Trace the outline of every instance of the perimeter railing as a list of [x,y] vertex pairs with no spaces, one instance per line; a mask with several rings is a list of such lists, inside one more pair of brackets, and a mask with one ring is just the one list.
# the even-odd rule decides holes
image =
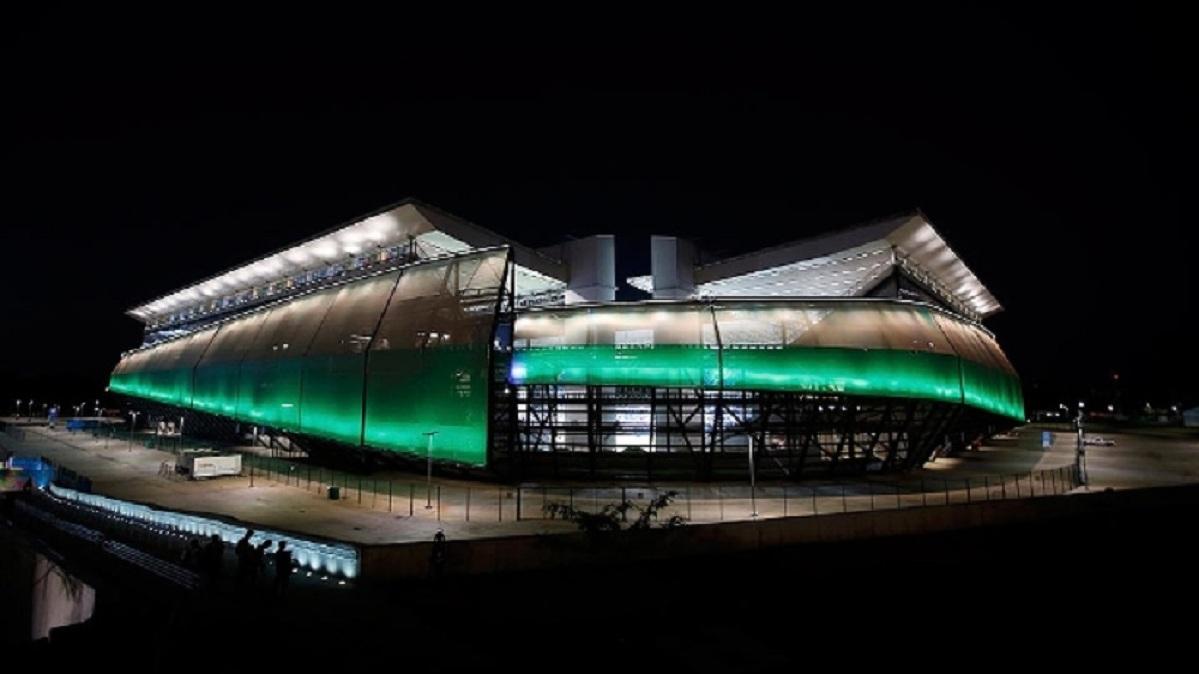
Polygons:
[[[1065,494],[1083,485],[1076,464],[1015,474],[915,479],[823,481],[795,484],[764,484],[753,489],[747,484],[634,485],[582,486],[541,484],[504,485],[427,482],[418,477],[398,479],[329,468],[293,458],[243,452],[242,474],[252,486],[258,480],[298,488],[371,510],[442,521],[498,523],[554,519],[553,506],[566,505],[593,513],[628,501],[634,514],[668,492],[675,492],[669,505],[659,510],[659,518],[680,517],[690,522],[703,523],[774,517],[817,516],[839,513],[882,511]],[[56,481],[84,492],[91,491],[87,478],[58,465]],[[166,479],[185,479],[165,460],[158,473]]]
[[1014,474],[951,478],[926,478],[901,482],[855,481],[760,486],[738,485],[652,485],[572,486],[531,484],[513,485],[457,485],[411,479],[391,479],[321,467],[277,457],[244,454],[242,473],[252,481],[265,481],[303,489],[368,509],[442,521],[485,522],[508,522],[553,519],[550,505],[565,505],[591,512],[626,502],[643,509],[664,494],[675,492],[669,506],[658,511],[661,520],[677,515],[690,522],[703,523],[777,517],[816,516],[841,513],[892,510],[1062,495],[1082,486],[1077,466],[1072,465]]

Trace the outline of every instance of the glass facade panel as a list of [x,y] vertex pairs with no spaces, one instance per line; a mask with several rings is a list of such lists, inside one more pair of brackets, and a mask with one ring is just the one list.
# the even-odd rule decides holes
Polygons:
[[208,329],[193,334],[181,340],[168,374],[163,374],[163,384],[171,391],[168,402],[185,407],[192,407],[194,380],[194,368],[209,346],[217,331],[216,329]]
[[122,354],[122,355],[110,376],[110,383],[120,378],[127,370],[131,358],[131,354]]
[[378,448],[424,455],[428,449],[426,432],[435,431],[433,457],[479,466],[486,465],[490,350],[497,303],[505,278],[507,252],[501,250],[423,264],[404,270],[369,349],[366,384],[365,444]]
[[142,352],[142,357],[136,361],[138,367],[137,380],[142,396],[151,399],[162,402],[167,402],[170,396],[169,389],[166,385],[170,367],[175,359],[175,353],[177,346],[177,341],[160,343]]
[[723,386],[732,389],[744,389],[836,393],[896,397],[914,397],[956,402],[961,400],[957,358],[926,308],[870,302],[846,303],[787,303],[775,303],[718,305],[715,309],[723,346]]
[[221,325],[204,355],[196,366],[193,382],[193,408],[210,413],[234,417],[237,409],[238,383],[241,362],[267,315],[267,311],[259,311]]
[[326,290],[301,297],[271,309],[247,350],[240,369],[236,416],[241,420],[288,430],[298,430],[300,417],[301,377],[303,358],[334,297],[334,291]]
[[129,354],[119,364],[110,381],[110,390],[146,398],[169,404],[190,407],[192,399],[192,369],[208,345],[216,331],[206,330]]
[[303,433],[357,445],[362,441],[363,389],[366,350],[399,277],[400,271],[392,271],[325,291],[331,294],[331,305],[308,347],[302,366],[302,385],[299,426]]
[[141,371],[147,359],[147,349],[128,353],[123,356],[116,369],[111,377],[109,386],[110,390],[124,394],[145,397],[141,381]]
[[516,322],[514,337],[515,352],[511,372],[512,383],[523,384],[635,385],[685,387],[717,386],[719,370],[717,342],[710,309],[700,305],[634,305],[537,312],[519,316]]
[[964,402],[971,406],[1016,419],[1024,419],[1024,407],[1021,384],[1014,370],[994,339],[982,329],[939,313],[936,317],[939,326],[961,358],[961,378]]
[[[690,387],[856,394],[865,396],[910,397],[966,404],[1015,418],[1023,418],[1019,380],[996,343],[981,329],[946,317],[928,307],[882,302],[791,302],[722,302],[709,307],[697,305],[653,305],[568,309],[527,313],[517,318],[510,380],[515,384],[562,384]],[[708,312],[714,311],[720,349]],[[952,323],[949,335],[943,325]]]

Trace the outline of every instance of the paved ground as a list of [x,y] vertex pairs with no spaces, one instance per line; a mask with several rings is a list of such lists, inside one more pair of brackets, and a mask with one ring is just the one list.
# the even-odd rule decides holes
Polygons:
[[[1199,482],[1199,431],[1193,429],[1164,428],[1139,430],[1135,432],[1097,429],[1095,434],[1116,441],[1114,447],[1087,446],[1085,456],[1086,466],[1092,490],[1110,487],[1118,489],[1170,485]],[[967,452],[959,457],[938,459],[911,475],[932,478],[945,476],[951,478],[1025,472],[1071,464],[1075,461],[1075,434],[1058,425],[1031,425],[1018,430],[1019,439],[1010,445],[986,447],[977,452]],[[1054,445],[1048,449],[1040,448],[1040,433],[1047,430],[1054,434]]]
[[[455,539],[570,531],[572,524],[544,518],[543,503],[562,503],[592,510],[621,500],[621,488],[610,485],[526,485],[519,487],[438,478],[428,498],[423,475],[391,472],[362,476],[282,464],[284,472],[262,472],[260,462],[252,475],[193,482],[159,474],[163,463],[174,463],[174,455],[122,440],[105,440],[60,428],[28,427],[23,440],[0,434],[0,445],[21,454],[42,455],[91,479],[95,491],[117,498],[155,504],[172,509],[214,513],[265,526],[366,544],[428,540],[439,527]],[[666,515],[679,515],[696,522],[749,518],[754,507],[762,518],[928,505],[1069,492],[1068,472],[1075,460],[1074,436],[1067,431],[1055,431],[1053,447],[1041,448],[1041,426],[1019,431],[1017,440],[950,458],[941,458],[910,474],[849,481],[759,485],[753,500],[746,484],[672,484],[659,487],[680,492]],[[1115,447],[1088,447],[1087,463],[1092,489],[1138,487],[1199,481],[1199,437],[1179,431],[1162,433],[1103,433],[1117,442]],[[643,504],[654,496],[652,490],[629,486],[624,495]],[[342,501],[328,501],[322,488],[332,482],[342,487]],[[425,509],[426,497],[434,507]]]
[[17,453],[45,457],[91,479],[94,492],[117,498],[152,504],[171,509],[213,513],[264,526],[361,543],[428,541],[440,525],[450,537],[461,538],[571,530],[570,524],[558,521],[486,522],[438,521],[436,512],[416,507],[413,518],[408,516],[406,493],[403,513],[359,507],[355,500],[331,501],[316,492],[256,476],[252,487],[250,477],[229,477],[195,482],[159,475],[162,463],[175,461],[172,454],[122,442],[98,440],[85,433],[69,433],[60,429],[28,428],[22,442],[0,434],[0,444]]

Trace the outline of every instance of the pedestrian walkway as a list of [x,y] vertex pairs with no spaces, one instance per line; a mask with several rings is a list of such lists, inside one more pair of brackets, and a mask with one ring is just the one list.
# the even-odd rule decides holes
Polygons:
[[[175,510],[210,513],[268,527],[365,544],[428,541],[439,528],[453,540],[572,531],[571,523],[550,519],[544,507],[558,502],[593,511],[626,500],[642,506],[666,490],[677,492],[672,505],[662,512],[662,520],[676,514],[694,523],[792,516],[919,507],[1067,493],[1076,488],[1073,476],[1074,452],[1072,436],[1059,432],[1053,447],[1041,448],[1038,433],[1030,432],[1013,447],[987,447],[952,459],[941,458],[912,473],[836,481],[760,484],[752,492],[747,483],[726,484],[700,483],[637,485],[538,483],[519,486],[439,478],[427,484],[422,476],[393,471],[359,475],[256,454],[246,454],[244,476],[201,481],[181,480],[162,467],[174,463],[174,456],[133,441],[113,441],[58,429],[26,427],[21,440],[0,433],[0,443],[17,452],[45,457],[91,479],[96,493]],[[1117,472],[1107,467],[1111,460],[1091,452],[1092,489],[1107,486],[1103,481]],[[328,499],[328,486],[338,486],[340,500]],[[1199,447],[1189,451],[1199,458]]]
[[479,538],[508,535],[548,533],[574,530],[570,523],[548,520],[496,521],[438,521],[436,509],[415,508],[413,515],[361,507],[350,499],[331,501],[321,493],[285,485],[282,481],[269,479],[246,476],[194,481],[161,477],[158,473],[164,461],[174,462],[174,455],[134,443],[110,441],[107,450],[102,440],[83,433],[70,433],[62,430],[28,427],[22,441],[0,433],[0,445],[15,453],[43,457],[91,479],[93,491],[107,496],[179,511],[214,514],[266,527],[363,544],[378,544],[429,540],[440,527],[450,539]]

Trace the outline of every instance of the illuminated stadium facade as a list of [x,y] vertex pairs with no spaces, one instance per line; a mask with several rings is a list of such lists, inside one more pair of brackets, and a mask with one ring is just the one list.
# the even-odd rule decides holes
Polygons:
[[146,327],[144,345],[121,356],[109,386],[162,416],[186,416],[188,432],[244,437],[251,433],[287,439],[285,446],[334,458],[424,460],[428,449],[442,466],[511,477],[719,478],[743,475],[751,441],[760,475],[789,478],[909,468],[940,452],[1024,420],[1020,380],[982,320],[1001,307],[919,212],[726,260],[705,261],[689,242],[671,237],[652,237],[652,274],[626,280],[653,299],[616,303],[612,237],[596,236],[545,249],[528,248],[411,199],[130,310]]

